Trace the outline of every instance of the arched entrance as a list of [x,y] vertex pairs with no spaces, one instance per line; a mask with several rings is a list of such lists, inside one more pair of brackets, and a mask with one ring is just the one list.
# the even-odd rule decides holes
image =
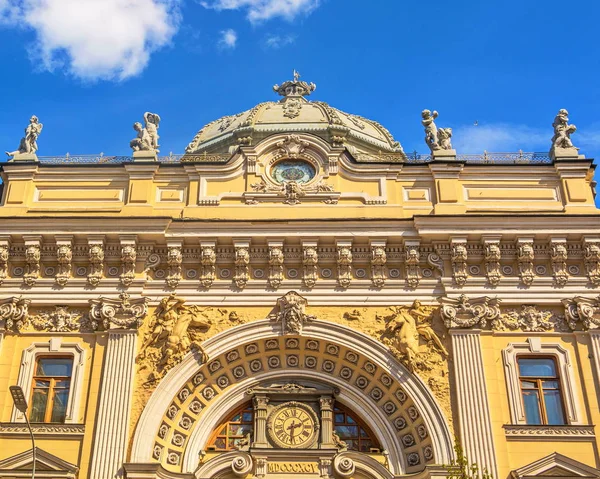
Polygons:
[[[258,459],[267,463],[276,449],[286,451],[283,447],[252,447],[249,453],[236,451],[222,454],[199,467],[199,462],[213,431],[227,415],[250,399],[252,390],[264,386],[285,385],[292,381],[322,390],[333,390],[334,400],[351,408],[374,433],[378,442],[387,455],[387,467],[391,476],[423,471],[427,465],[450,463],[453,442],[445,419],[433,396],[423,382],[400,364],[383,345],[363,334],[342,325],[316,320],[305,326],[300,335],[282,334],[281,327],[267,319],[238,326],[207,340],[203,346],[210,359],[206,364],[199,365],[192,353],[166,375],[153,394],[143,412],[136,430],[131,456],[131,463],[160,462],[164,468],[174,473],[193,474],[197,477],[223,477],[236,473],[223,457],[238,457],[241,466],[244,462],[244,454],[249,455],[251,466],[256,471]],[[345,457],[344,463],[365,471],[381,469],[379,477],[386,469],[378,462],[358,451],[333,452],[331,469]],[[317,456],[324,446],[315,444],[311,447]],[[274,465],[277,474],[272,477],[284,477]],[[266,478],[271,473],[265,465]],[[338,467],[336,475],[344,478]]]

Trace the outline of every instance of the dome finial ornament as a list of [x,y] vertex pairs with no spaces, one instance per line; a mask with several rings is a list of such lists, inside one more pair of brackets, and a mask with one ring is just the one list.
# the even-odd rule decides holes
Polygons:
[[293,80],[284,82],[281,86],[277,84],[273,86],[273,90],[282,96],[286,98],[291,97],[302,97],[310,95],[316,88],[316,84],[298,80],[300,77],[300,73],[293,69]]

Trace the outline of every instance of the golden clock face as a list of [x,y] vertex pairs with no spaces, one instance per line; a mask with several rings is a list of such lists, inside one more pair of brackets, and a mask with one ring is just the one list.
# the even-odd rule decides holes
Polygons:
[[306,448],[313,444],[317,437],[319,428],[317,422],[316,416],[310,407],[297,402],[289,402],[279,406],[270,414],[268,422],[268,429],[272,440],[279,446],[285,448]]

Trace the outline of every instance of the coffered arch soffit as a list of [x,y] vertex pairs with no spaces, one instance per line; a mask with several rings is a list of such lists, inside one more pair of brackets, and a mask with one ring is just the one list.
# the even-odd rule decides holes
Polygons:
[[151,397],[142,414],[135,433],[131,462],[158,461],[170,469],[191,473],[197,466],[198,453],[205,445],[212,430],[227,413],[248,399],[247,389],[262,382],[284,382],[292,379],[316,381],[340,389],[337,400],[352,407],[375,430],[382,445],[390,454],[390,464],[400,464],[403,470],[394,473],[418,472],[427,465],[448,463],[452,457],[453,443],[447,422],[430,391],[418,377],[412,374],[393,357],[382,344],[361,333],[341,325],[317,320],[306,326],[301,336],[281,335],[281,328],[267,319],[231,328],[206,341],[203,346],[210,359],[206,364],[198,365],[197,358],[190,354],[165,376]]

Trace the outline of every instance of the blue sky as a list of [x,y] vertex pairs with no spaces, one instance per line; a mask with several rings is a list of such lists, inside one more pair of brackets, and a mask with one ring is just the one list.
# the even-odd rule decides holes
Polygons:
[[568,3],[551,0],[490,1],[301,0],[0,0],[0,149],[15,150],[30,115],[36,114],[45,127],[39,139],[39,155],[84,154],[128,154],[133,122],[140,121],[145,110],[161,114],[161,154],[181,153],[199,128],[216,118],[248,109],[258,102],[277,99],[271,85],[290,79],[293,68],[301,72],[303,79],[318,84],[312,99],[323,100],[340,109],[380,121],[408,151],[426,152],[419,112],[425,108],[439,110],[438,126],[454,128],[453,144],[461,154],[487,151],[548,151],[552,134],[552,121],[559,108],[566,108],[578,130],[571,139],[589,157],[600,156],[600,89],[596,31],[600,2],[590,0]]

